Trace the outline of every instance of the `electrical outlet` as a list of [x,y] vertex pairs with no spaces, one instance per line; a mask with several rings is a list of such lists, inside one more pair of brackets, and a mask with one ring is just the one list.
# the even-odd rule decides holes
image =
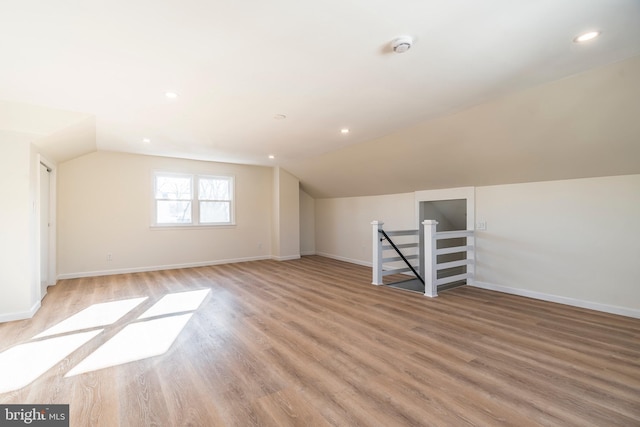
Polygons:
[[113,257],[112,258],[112,253],[108,253],[107,256],[107,261],[110,262],[112,261]]
[[481,221],[476,224],[476,230],[485,230],[487,229],[487,225],[486,221]]
[[262,244],[260,241],[257,246],[259,248],[257,249],[262,249]]

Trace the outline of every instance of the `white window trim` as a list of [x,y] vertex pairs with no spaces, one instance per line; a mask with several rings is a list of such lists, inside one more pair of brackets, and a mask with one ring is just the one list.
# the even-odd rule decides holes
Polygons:
[[[161,170],[153,170],[151,176],[151,223],[150,227],[156,229],[182,229],[205,228],[232,228],[236,226],[235,217],[236,209],[235,204],[236,200],[235,187],[235,176],[231,175],[220,175],[205,173],[180,172]],[[156,176],[165,176],[188,177],[191,179],[191,197],[189,200],[191,203],[191,223],[157,223],[157,201],[162,199],[156,199]],[[199,181],[200,178],[209,179],[221,179],[228,180],[230,184],[230,200],[201,200],[204,201],[216,201],[229,202],[230,206],[230,221],[219,223],[200,223],[199,218],[200,200],[198,195]]]

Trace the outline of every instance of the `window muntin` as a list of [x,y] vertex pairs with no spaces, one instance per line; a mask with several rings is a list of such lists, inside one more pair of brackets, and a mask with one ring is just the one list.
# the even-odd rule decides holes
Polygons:
[[232,176],[218,176],[183,174],[156,172],[154,176],[154,225],[165,226],[230,225],[234,224],[233,198],[234,194],[234,181]]

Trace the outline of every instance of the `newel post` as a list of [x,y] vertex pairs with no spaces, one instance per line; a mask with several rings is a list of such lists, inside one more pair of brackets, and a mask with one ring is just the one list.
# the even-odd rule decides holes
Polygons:
[[434,220],[424,220],[422,223],[424,227],[424,269],[425,291],[425,295],[429,297],[437,297],[437,266],[436,243],[436,227],[438,222]]
[[380,238],[381,234],[378,230],[381,230],[384,223],[377,221],[371,221],[372,229],[372,273],[373,277],[372,280],[372,284],[377,285],[383,285],[382,266],[382,243]]

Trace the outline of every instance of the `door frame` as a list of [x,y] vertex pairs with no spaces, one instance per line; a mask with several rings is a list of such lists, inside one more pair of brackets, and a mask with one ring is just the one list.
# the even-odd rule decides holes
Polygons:
[[[41,165],[49,169],[49,216],[48,221],[49,225],[48,230],[48,269],[47,286],[51,286],[56,284],[57,273],[56,268],[57,263],[56,244],[56,237],[57,233],[56,228],[57,223],[56,218],[56,192],[57,184],[56,164],[41,154],[38,154],[38,219],[38,248],[41,249],[40,237],[41,229],[41,223],[40,219],[42,214],[40,203],[40,197],[42,188],[42,184],[40,176],[40,167]],[[40,268],[37,273],[39,278],[38,283],[39,302],[46,295],[42,293],[42,282],[40,279]],[[38,265],[41,265],[41,250],[38,250]]]
[[[415,201],[415,218],[420,222],[420,204],[423,202],[428,202],[446,200],[457,200],[462,199],[466,200],[466,210],[467,214],[466,221],[466,230],[475,230],[475,187],[458,187],[460,188],[443,189],[416,191],[414,195]],[[422,244],[423,237],[423,225],[419,222],[418,227],[420,235],[419,239]],[[475,245],[475,237],[470,237],[470,244]],[[467,285],[473,285],[473,279],[467,279]],[[475,256],[470,267],[475,269]],[[424,267],[423,260],[420,261],[422,271]],[[420,247],[420,256],[422,256],[422,247]],[[419,272],[424,275],[424,271]]]

